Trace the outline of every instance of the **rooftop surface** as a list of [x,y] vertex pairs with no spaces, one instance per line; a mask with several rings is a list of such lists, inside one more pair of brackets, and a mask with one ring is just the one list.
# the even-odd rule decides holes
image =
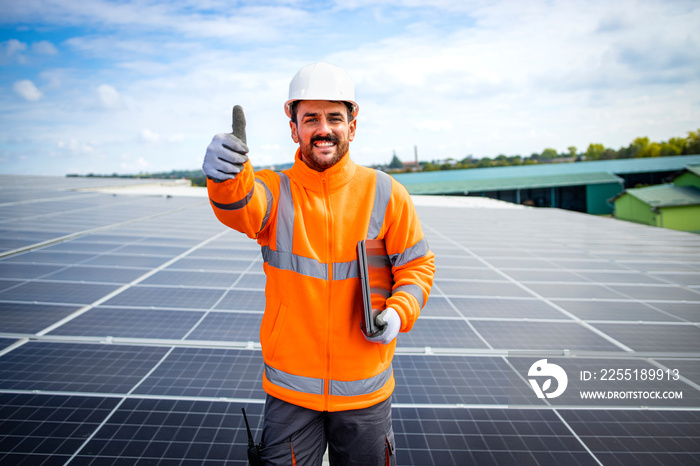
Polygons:
[[676,186],[672,184],[664,184],[643,188],[629,189],[624,192],[639,199],[645,203],[653,207],[664,207],[677,206],[696,205],[700,204],[700,189],[693,186]]
[[[700,236],[562,210],[528,208],[479,198],[415,197],[415,201],[427,239],[436,255],[437,273],[430,300],[411,333],[400,334],[393,364],[397,385],[392,408],[400,465],[465,464],[493,465],[514,464],[696,464],[700,453]],[[119,184],[120,180],[0,176],[0,464],[246,464],[243,407],[259,441],[263,406],[262,363],[258,333],[264,305],[264,275],[257,243],[219,224],[201,190],[147,186],[98,192],[74,189]],[[569,381],[560,397],[549,397],[563,386],[560,372],[544,373],[558,365]],[[610,393],[612,399],[583,399],[581,392]]]
[[700,176],[700,165],[691,165],[687,167],[686,168],[687,171],[699,176]]
[[685,170],[692,171],[691,165],[700,163],[700,155],[626,159],[569,163],[555,163],[499,167],[406,173],[398,173],[393,175],[413,195],[450,194],[455,195],[480,192],[603,184],[623,184],[624,180],[619,175],[653,172],[679,172]]
[[618,184],[623,185],[623,179],[609,172],[584,172],[580,173],[551,175],[509,177],[503,178],[490,178],[427,182],[419,182],[405,185],[411,194],[439,194],[443,193],[464,194],[471,192],[480,192],[525,189],[532,189],[552,187],[577,186],[599,184]]

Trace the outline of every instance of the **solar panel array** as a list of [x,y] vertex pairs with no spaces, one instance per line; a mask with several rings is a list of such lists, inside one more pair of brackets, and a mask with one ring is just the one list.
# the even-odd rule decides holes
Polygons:
[[[436,257],[437,275],[431,298],[411,333],[400,334],[393,366],[397,384],[392,409],[400,464],[697,464],[700,457],[700,236],[553,209],[442,207],[416,199],[423,228]],[[264,398],[261,385],[262,363],[258,333],[265,299],[261,256],[255,242],[218,224],[205,198],[117,195],[73,190],[81,187],[124,183],[120,180],[0,176],[0,464],[245,464],[246,436],[240,409],[244,407],[259,440]],[[569,387],[557,398],[537,398],[528,372],[542,358],[565,369]],[[682,398],[581,399],[580,392],[589,388],[619,392],[682,393]],[[610,368],[615,376],[600,381]]]

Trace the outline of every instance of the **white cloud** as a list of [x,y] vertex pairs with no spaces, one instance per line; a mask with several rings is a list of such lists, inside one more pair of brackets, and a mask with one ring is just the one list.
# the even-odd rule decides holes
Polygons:
[[11,39],[4,42],[0,42],[0,65],[7,65],[11,63],[15,63],[22,64],[26,63],[26,57],[24,53],[27,49],[27,44],[16,39]]
[[37,54],[44,55],[58,55],[58,51],[52,43],[48,41],[40,41],[32,44],[32,51]]
[[14,91],[28,101],[36,101],[42,98],[42,94],[32,81],[26,79],[15,82],[13,86]]
[[297,25],[307,23],[311,15],[304,10],[283,4],[261,5],[257,2],[242,2],[233,6],[228,2],[219,2],[215,5],[207,5],[195,0],[171,2],[148,2],[138,1],[110,2],[99,0],[67,0],[49,2],[38,0],[23,0],[4,7],[3,22],[21,22],[76,26],[89,24],[96,28],[110,31],[117,30],[135,32],[166,32],[190,38],[220,38],[253,44],[276,42],[289,36],[284,32],[298,30]]
[[119,94],[115,88],[111,86],[106,84],[101,84],[97,89],[100,104],[105,108],[112,108],[116,107],[119,102],[120,98]]
[[147,128],[144,128],[140,133],[140,140],[147,143],[154,143],[159,141],[161,136],[157,133]]
[[3,54],[6,57],[12,57],[18,55],[18,54],[27,50],[27,44],[20,41],[16,39],[10,39],[10,40],[0,43],[0,47],[2,48]]
[[44,83],[42,87],[46,89],[51,89],[53,90],[60,89],[63,85],[65,81],[71,81],[73,72],[67,70],[51,68],[40,72],[38,76],[40,80]]
[[30,48],[28,44],[17,39],[11,39],[0,43],[0,65],[5,65],[11,63],[16,63],[22,65],[29,65],[32,61],[36,61],[41,57],[46,57],[58,55],[58,51],[52,43],[44,40],[32,43]]

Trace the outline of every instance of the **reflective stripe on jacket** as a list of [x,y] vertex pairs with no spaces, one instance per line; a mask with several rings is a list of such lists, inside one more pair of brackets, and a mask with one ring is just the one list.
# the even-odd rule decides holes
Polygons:
[[391,365],[397,340],[387,345],[368,342],[361,333],[361,296],[357,267],[357,242],[366,238],[383,238],[392,263],[395,285],[386,305],[395,309],[401,318],[403,333],[410,330],[428,298],[435,270],[434,257],[425,239],[413,204],[405,188],[385,173],[356,165],[347,153],[337,164],[323,172],[312,171],[300,158],[297,150],[294,167],[281,173],[265,170],[254,173],[249,161],[235,179],[220,183],[208,182],[210,201],[216,215],[221,222],[256,239],[261,246],[266,276],[266,303],[260,333],[265,369],[263,387],[268,394],[297,405],[321,411],[335,411],[368,407],[387,399],[395,389]]

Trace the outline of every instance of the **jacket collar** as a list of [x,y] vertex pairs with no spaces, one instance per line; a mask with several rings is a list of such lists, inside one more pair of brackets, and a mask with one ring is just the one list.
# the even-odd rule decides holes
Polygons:
[[351,181],[356,169],[356,164],[352,161],[348,152],[333,166],[323,172],[319,172],[308,167],[305,162],[301,160],[299,148],[295,155],[295,162],[293,166],[289,171],[290,177],[297,181],[307,189],[314,191],[322,191],[324,188],[324,184],[327,184],[329,190],[334,191],[341,188]]

